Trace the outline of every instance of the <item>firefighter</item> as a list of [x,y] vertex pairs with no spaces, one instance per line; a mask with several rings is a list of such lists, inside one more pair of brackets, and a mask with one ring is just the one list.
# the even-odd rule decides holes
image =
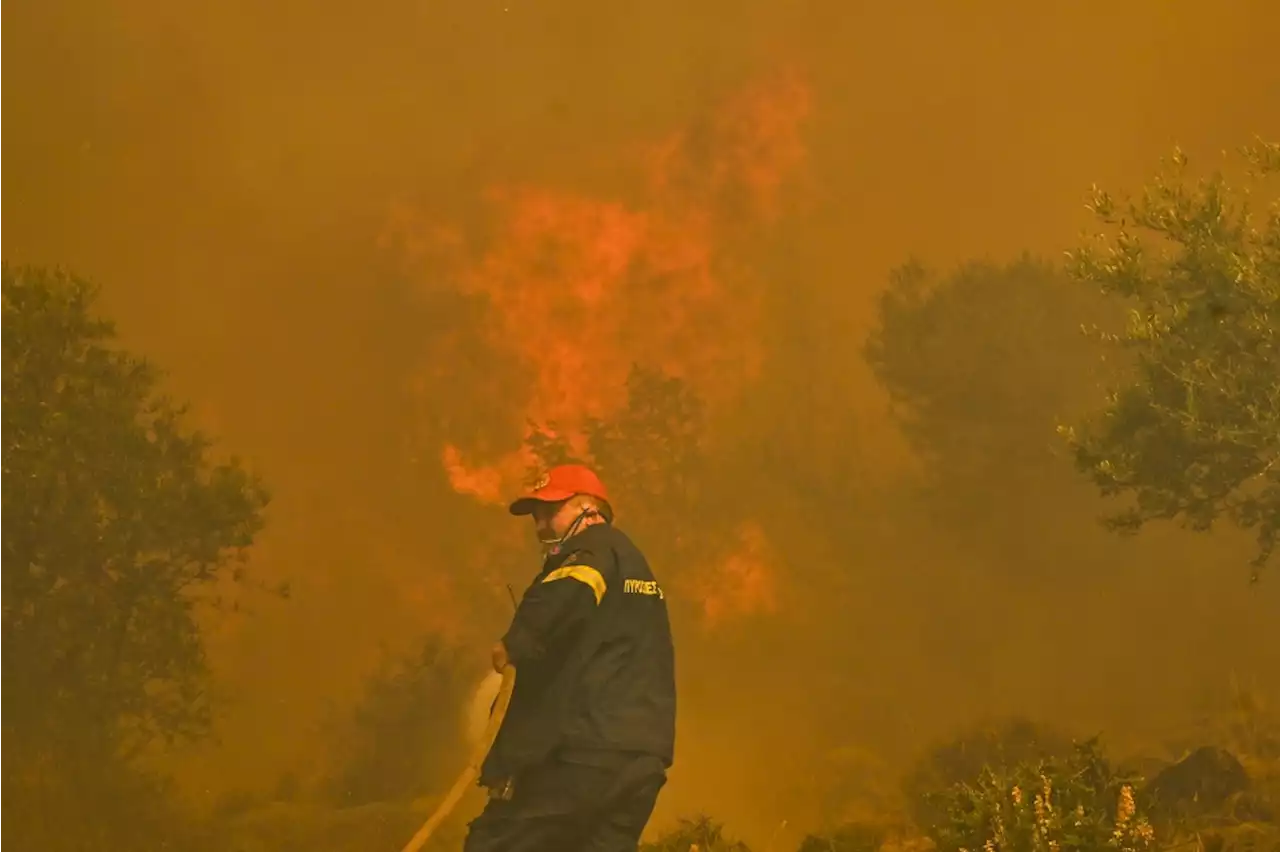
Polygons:
[[506,717],[481,772],[479,783],[489,791],[489,803],[469,826],[465,852],[634,852],[673,760],[675,717],[674,652],[665,596],[638,547],[613,525],[613,512],[605,487],[594,472],[579,464],[551,468],[527,494],[509,505],[512,515],[531,515],[545,555],[541,570],[525,592],[508,631],[492,650],[495,671],[513,663],[518,674]]

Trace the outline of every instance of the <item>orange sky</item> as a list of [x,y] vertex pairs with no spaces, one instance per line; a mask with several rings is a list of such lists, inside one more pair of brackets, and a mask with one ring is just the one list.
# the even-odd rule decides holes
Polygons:
[[[100,282],[128,343],[160,361],[205,424],[267,476],[276,499],[253,563],[263,575],[293,581],[293,601],[263,601],[210,636],[224,708],[220,744],[204,749],[188,785],[203,798],[267,777],[311,754],[326,703],[348,701],[385,643],[403,647],[433,628],[490,638],[510,612],[500,580],[519,583],[533,564],[491,566],[480,580],[444,569],[522,545],[524,531],[484,501],[457,498],[442,460],[491,466],[518,449],[526,421],[607,416],[623,402],[618,374],[633,360],[686,376],[701,393],[768,415],[774,450],[791,463],[887,490],[913,470],[859,350],[889,270],[913,253],[943,267],[970,257],[1060,252],[1088,222],[1081,205],[1089,184],[1134,188],[1175,142],[1201,161],[1259,134],[1280,139],[1280,65],[1261,61],[1280,33],[1280,14],[1259,0],[1194,5],[1144,0],[1121,4],[738,2],[603,4],[493,0],[177,4],[146,0],[14,0],[4,10],[4,259],[64,263]],[[1062,533],[1077,545],[1021,584],[917,522],[908,504],[856,542],[814,535],[803,509],[743,494],[723,515],[740,535],[701,576],[738,576],[734,619],[709,597],[703,614],[721,627],[686,625],[682,647],[682,754],[658,817],[705,806],[752,840],[803,816],[804,787],[773,796],[808,751],[845,739],[901,754],[979,713],[1013,709],[1123,732],[1176,721],[1231,668],[1278,677],[1280,607],[1274,585],[1252,593],[1236,580],[1236,543],[1164,530],[1120,543],[1085,525]],[[591,358],[566,347],[559,326],[576,326]],[[810,444],[787,440],[782,410],[793,414]],[[1035,552],[1012,526],[1003,540],[1014,553]],[[1039,642],[1007,642],[1007,630],[1044,632]],[[733,441],[750,446],[754,421],[734,425]],[[1069,557],[1086,565],[1066,584],[1058,570]],[[805,596],[836,575],[841,593]],[[1060,672],[1069,662],[1078,682],[1064,690]]]

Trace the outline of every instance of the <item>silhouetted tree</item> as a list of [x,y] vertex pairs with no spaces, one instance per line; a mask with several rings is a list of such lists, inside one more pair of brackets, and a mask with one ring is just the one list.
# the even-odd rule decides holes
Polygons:
[[1137,200],[1119,201],[1095,188],[1091,208],[1110,233],[1099,235],[1070,256],[1073,276],[1131,305],[1129,324],[1122,334],[1102,336],[1105,341],[1134,359],[1134,368],[1109,396],[1106,408],[1074,430],[1064,430],[1075,451],[1077,464],[1107,494],[1134,497],[1132,506],[1108,518],[1111,528],[1131,533],[1152,519],[1179,519],[1195,530],[1207,530],[1220,518],[1257,534],[1254,578],[1274,550],[1280,529],[1280,196],[1275,181],[1280,171],[1280,144],[1270,142],[1244,150],[1249,180],[1233,187],[1219,174],[1189,185],[1186,158],[1177,152]]
[[534,432],[529,445],[541,464],[550,465],[571,461],[586,461],[600,472],[618,502],[619,526],[640,542],[650,560],[662,566],[696,564],[720,545],[716,525],[728,519],[714,514],[719,507],[713,490],[720,484],[704,450],[704,422],[701,402],[684,381],[657,370],[636,365],[627,378],[627,406],[608,420],[593,420],[587,424],[586,458],[579,458],[564,440],[555,436],[555,425]]
[[437,641],[432,638],[413,656],[402,659],[388,658],[366,683],[365,692],[339,741],[337,765],[324,784],[327,799],[345,808],[377,802],[406,801],[440,792],[463,766],[468,753],[463,723],[463,709],[470,684],[464,677],[457,659]]
[[912,262],[895,271],[880,301],[880,325],[867,342],[866,353],[871,367],[890,395],[897,419],[910,443],[927,466],[934,496],[943,499],[949,512],[975,511],[989,515],[994,505],[1020,507],[1043,492],[1063,465],[1054,456],[1056,423],[1080,405],[1091,384],[1090,369],[1097,362],[1089,342],[1078,333],[1081,323],[1098,320],[1102,300],[1091,298],[1049,263],[1025,257],[1012,263],[970,262],[941,277]]
[[[145,362],[115,347],[113,325],[94,315],[95,287],[67,273],[5,265],[3,271],[3,648],[4,816],[6,833],[22,848],[80,848],[77,843],[117,848],[81,809],[85,801],[138,802],[151,784],[127,771],[133,758],[151,745],[204,732],[209,723],[204,648],[193,608],[218,580],[240,572],[234,557],[250,545],[261,526],[266,497],[259,484],[236,463],[212,464],[205,439],[181,425],[182,410],[159,392],[156,372]],[[120,825],[133,821],[135,835],[146,821],[127,812],[116,815]]]
[[[687,503],[693,498],[692,480],[703,462],[702,444],[704,423],[701,403],[684,382],[657,369],[635,365],[627,377],[627,406],[608,420],[592,419],[586,425],[587,449],[593,465],[606,480],[623,486],[636,505]],[[536,424],[529,444],[540,464],[552,465],[578,460],[567,442],[556,434],[556,423],[540,429]]]

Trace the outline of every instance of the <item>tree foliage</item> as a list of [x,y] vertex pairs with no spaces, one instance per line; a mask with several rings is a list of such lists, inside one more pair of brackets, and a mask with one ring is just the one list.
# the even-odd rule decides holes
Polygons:
[[606,482],[613,483],[625,507],[626,527],[641,537],[649,536],[656,543],[692,540],[685,528],[693,521],[695,508],[704,498],[707,461],[704,449],[704,417],[700,401],[682,380],[636,365],[627,378],[628,400],[626,408],[609,420],[591,420],[586,427],[585,457],[580,459],[566,440],[555,434],[555,423],[547,429],[535,429],[529,444],[541,466],[576,461],[591,463]]
[[56,779],[74,778],[67,795],[83,796],[92,778],[106,778],[149,745],[202,732],[209,721],[205,698],[206,664],[194,607],[217,580],[240,569],[233,558],[249,546],[261,526],[266,497],[259,484],[236,463],[211,463],[206,440],[182,426],[182,410],[159,391],[157,373],[145,362],[116,347],[112,324],[94,315],[95,287],[64,272],[5,265],[3,271],[3,560],[4,772],[6,821],[13,806],[27,811],[65,785]]
[[[627,406],[606,420],[596,418],[585,425],[585,445],[576,451],[554,428],[534,431],[529,444],[539,466],[576,462],[589,463],[609,485],[615,501],[619,526],[638,542],[654,566],[677,566],[675,574],[661,572],[664,582],[697,584],[693,573],[679,573],[679,567],[713,564],[724,556],[725,542],[736,540],[735,524],[742,520],[725,506],[733,498],[707,450],[705,412],[701,401],[685,382],[660,370],[635,365],[627,378]],[[704,599],[690,587],[689,594],[670,595],[669,603],[675,612],[701,619]]]
[[1075,329],[1068,316],[1072,293],[1066,282],[1048,263],[1025,257],[1005,266],[983,261],[968,262],[942,277],[913,261],[894,271],[880,302],[880,326],[867,342],[868,359],[896,405],[895,413],[914,448],[942,474],[982,481],[994,467],[1024,468],[1047,456],[1055,411],[1062,406],[1070,384],[1056,379],[1069,357]]
[[409,801],[442,788],[467,758],[462,716],[458,708],[464,704],[467,688],[458,659],[433,638],[424,643],[417,655],[400,660],[390,659],[368,679],[364,692],[347,729],[334,739],[339,744],[338,763],[323,785],[327,800],[343,807],[361,806],[376,802]]
[[1107,519],[1113,529],[1132,532],[1153,519],[1177,519],[1197,530],[1208,530],[1219,518],[1257,534],[1254,579],[1273,551],[1280,528],[1280,197],[1275,182],[1280,170],[1280,143],[1245,148],[1246,180],[1233,186],[1219,173],[1192,183],[1185,156],[1178,151],[1136,199],[1118,200],[1096,187],[1090,205],[1104,230],[1068,256],[1071,275],[1130,305],[1128,328],[1103,340],[1133,359],[1133,369],[1108,397],[1106,407],[1075,429],[1064,429],[1079,465],[1106,495],[1129,495],[1134,504]]
[[973,494],[984,495],[978,509],[986,513],[994,495],[1020,502],[1042,490],[1045,479],[1062,464],[1053,456],[1055,427],[1059,417],[1077,405],[1092,381],[1090,344],[1077,333],[1082,321],[1100,321],[1101,300],[1091,299],[1049,263],[1026,256],[1006,265],[973,260],[942,276],[914,262],[895,270],[879,305],[880,325],[867,342],[866,357],[875,374],[890,395],[896,417],[910,444],[926,465],[935,494],[949,498],[952,507],[974,506]]

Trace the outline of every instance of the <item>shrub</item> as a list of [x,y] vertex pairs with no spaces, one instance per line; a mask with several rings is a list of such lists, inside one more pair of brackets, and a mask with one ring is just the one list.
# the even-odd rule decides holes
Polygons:
[[975,783],[959,783],[942,795],[950,817],[948,823],[935,832],[934,838],[941,852],[974,852],[981,849],[990,852],[1094,852],[1098,850],[1140,851],[1154,849],[1154,833],[1145,816],[1139,814],[1134,800],[1134,780],[1118,776],[1102,756],[1095,739],[1076,746],[1072,755],[1063,761],[1023,762],[1009,770],[984,769]]
[[805,837],[799,847],[798,852],[877,852],[885,841],[888,833],[885,827],[860,823],[851,823],[842,826],[827,834],[811,834]]
[[947,823],[949,816],[944,800],[939,799],[938,793],[977,779],[984,769],[989,767],[998,771],[1024,764],[1071,756],[1073,749],[1072,739],[1065,734],[1026,719],[1014,718],[981,723],[973,726],[956,737],[933,748],[907,774],[902,787],[910,817],[919,828],[928,832]]
[[677,827],[651,843],[641,844],[639,852],[751,852],[747,844],[725,837],[722,824],[715,822],[705,815],[698,816],[679,820]]

